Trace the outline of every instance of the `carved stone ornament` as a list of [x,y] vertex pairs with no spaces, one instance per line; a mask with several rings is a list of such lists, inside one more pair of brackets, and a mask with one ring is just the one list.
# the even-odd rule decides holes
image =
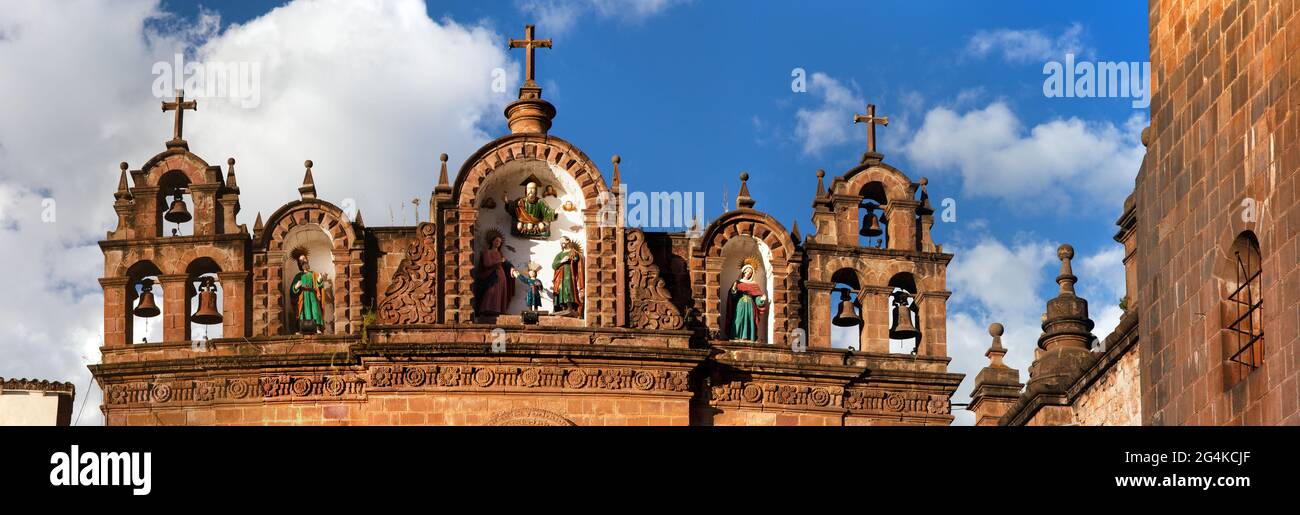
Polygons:
[[627,251],[627,263],[630,327],[657,330],[673,330],[682,328],[684,320],[680,309],[671,302],[671,294],[668,290],[647,244],[644,232],[638,229],[626,229]]
[[437,292],[437,261],[436,228],[434,224],[426,222],[416,226],[417,238],[412,241],[407,250],[406,255],[400,263],[384,294],[384,299],[378,309],[378,321],[384,324],[436,324]]

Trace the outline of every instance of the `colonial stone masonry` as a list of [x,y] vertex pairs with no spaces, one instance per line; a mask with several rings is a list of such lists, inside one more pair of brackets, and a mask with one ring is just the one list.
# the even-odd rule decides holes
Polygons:
[[[450,177],[445,153],[430,202],[430,221],[413,227],[372,227],[317,195],[311,160],[306,162],[300,197],[247,227],[234,221],[241,208],[233,158],[224,171],[191,153],[179,129],[164,151],[135,171],[123,163],[114,203],[119,225],[102,242],[105,334],[101,364],[90,367],[105,394],[104,412],[110,425],[162,424],[841,425],[951,423],[951,396],[963,376],[948,372],[945,273],[951,257],[929,237],[933,221],[925,179],[914,183],[871,148],[858,165],[829,180],[818,170],[813,198],[812,233],[805,237],[756,208],[743,173],[735,208],[702,227],[679,233],[646,232],[624,224],[620,161],[615,155],[611,180],[577,146],[548,133],[555,111],[529,74],[518,100],[505,108],[510,132],[481,147]],[[832,324],[847,328],[856,341],[832,348]],[[524,39],[531,71],[534,50],[550,45]]]

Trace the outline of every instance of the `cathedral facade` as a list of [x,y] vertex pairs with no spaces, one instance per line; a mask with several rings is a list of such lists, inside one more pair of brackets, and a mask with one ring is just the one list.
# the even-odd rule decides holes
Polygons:
[[[452,177],[443,154],[439,182],[431,188],[429,222],[403,227],[372,227],[317,194],[309,160],[299,197],[248,227],[235,221],[241,206],[233,158],[224,170],[189,151],[181,123],[194,101],[165,102],[176,118],[174,139],[136,171],[123,162],[113,204],[119,221],[103,242],[104,340],[101,363],[90,367],[105,395],[103,409],[108,425],[260,424],[413,425],[948,425],[953,419],[950,400],[963,375],[950,372],[946,332],[946,268],[952,257],[930,238],[933,216],[926,184],[885,163],[871,141],[859,164],[835,176],[808,176],[814,214],[808,236],[756,208],[742,173],[735,207],[702,227],[678,233],[650,232],[626,225],[618,156],[605,173],[577,146],[549,132],[556,110],[534,81],[534,51],[551,43],[533,38],[532,27],[510,45],[527,51],[527,79],[505,113],[510,131],[470,155]],[[832,325],[854,332],[858,341],[849,349],[831,348]],[[851,122],[888,123],[871,110]],[[911,351],[891,352],[890,341],[903,341]],[[150,324],[161,325],[161,337],[149,341]]]

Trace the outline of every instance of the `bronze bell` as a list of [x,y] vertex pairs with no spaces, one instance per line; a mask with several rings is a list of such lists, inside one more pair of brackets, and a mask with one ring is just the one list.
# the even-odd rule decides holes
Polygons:
[[187,222],[192,219],[192,215],[190,214],[179,190],[178,189],[168,211],[164,216],[165,220],[174,223],[179,224]]
[[202,325],[211,325],[220,324],[223,318],[217,307],[217,296],[215,284],[211,277],[204,277],[199,287],[198,298],[198,306],[196,311],[191,318],[192,322]]
[[907,302],[909,296],[908,292],[900,291],[894,294],[895,319],[894,323],[889,332],[889,338],[896,340],[905,340],[918,337],[920,333],[912,322],[911,314],[911,310]]
[[883,232],[879,224],[879,219],[873,212],[878,206],[871,203],[864,203],[860,206],[868,211],[864,216],[859,234],[865,237],[873,237],[880,236]]
[[141,283],[141,290],[140,299],[132,313],[136,316],[144,318],[149,318],[158,316],[161,312],[155,302],[153,291],[153,280],[149,279],[144,279]]
[[861,325],[863,321],[861,317],[856,313],[854,304],[850,299],[847,290],[840,290],[840,299],[838,311],[832,321],[833,325],[844,327],[851,327]]

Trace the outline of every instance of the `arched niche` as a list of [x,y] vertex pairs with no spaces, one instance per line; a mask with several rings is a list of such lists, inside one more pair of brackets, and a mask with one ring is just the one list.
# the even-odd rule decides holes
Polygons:
[[739,277],[742,267],[748,262],[754,263],[757,269],[753,275],[767,300],[764,316],[759,317],[758,330],[761,337],[758,341],[766,343],[774,342],[774,319],[776,311],[773,301],[774,275],[772,269],[772,251],[763,241],[751,236],[738,236],[727,241],[721,248],[722,266],[717,290],[714,294],[719,299],[722,333],[727,339],[735,339],[736,335],[732,334],[734,300],[730,290]]
[[[521,273],[525,273],[530,260],[540,265],[538,277],[549,291],[554,288],[553,260],[561,249],[561,239],[566,237],[583,247],[583,261],[587,259],[586,253],[587,231],[584,212],[587,207],[587,200],[582,193],[582,188],[574,177],[554,163],[536,159],[518,159],[506,163],[494,169],[492,175],[484,179],[478,191],[480,202],[475,206],[478,214],[471,230],[474,235],[473,261],[476,268],[480,265],[482,254],[489,244],[487,235],[495,230],[503,236],[504,244],[501,250],[506,260]],[[515,234],[511,227],[515,224],[502,197],[506,196],[512,201],[525,195],[525,182],[538,182],[538,196],[557,216],[549,225],[550,236],[542,238],[531,238]],[[511,277],[515,291],[506,313],[516,314],[525,310],[524,284]],[[550,295],[542,295],[541,311],[554,312],[553,300]],[[584,312],[589,305],[585,300],[587,288],[582,291]],[[555,196],[547,196],[548,189],[554,191]],[[571,209],[565,209],[566,202]]]
[[334,240],[322,227],[316,224],[301,224],[290,228],[283,237],[278,253],[282,254],[280,287],[283,310],[283,325],[289,333],[299,332],[297,296],[292,293],[292,282],[300,271],[296,256],[300,252],[306,252],[310,269],[323,275],[322,313],[324,324],[320,329],[321,333],[328,333],[330,328],[334,327],[335,316],[333,307],[335,300],[332,287],[336,268],[333,254]]

